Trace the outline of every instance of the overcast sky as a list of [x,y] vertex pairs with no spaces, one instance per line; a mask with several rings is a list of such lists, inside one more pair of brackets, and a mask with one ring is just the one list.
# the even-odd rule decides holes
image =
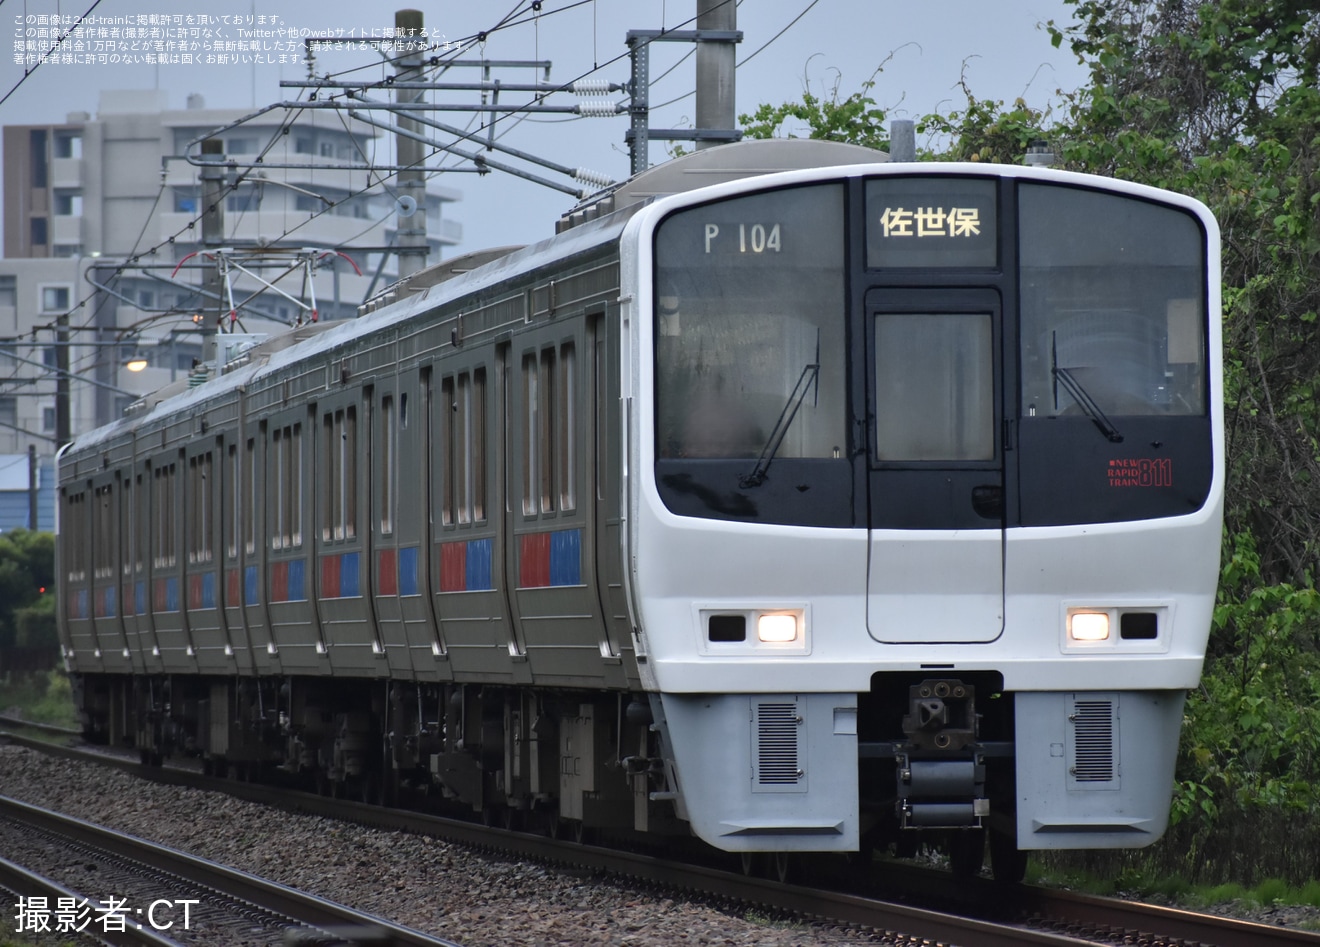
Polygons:
[[[800,99],[805,87],[826,96],[837,83],[841,99],[856,90],[884,64],[871,95],[896,118],[961,107],[963,75],[977,96],[1042,105],[1086,78],[1069,51],[1051,48],[1045,21],[1071,22],[1071,6],[1052,0],[744,0],[736,16],[744,37],[738,52],[737,109],[749,113],[760,103]],[[60,122],[69,111],[95,112],[101,89],[166,88],[172,108],[184,108],[189,93],[201,93],[208,107],[256,108],[299,97],[301,90],[280,88],[279,81],[305,79],[307,66],[292,64],[130,64],[146,57],[157,38],[174,54],[198,56],[252,57],[251,50],[216,44],[252,41],[239,30],[268,30],[260,57],[300,56],[302,34],[377,35],[394,24],[392,10],[343,0],[242,0],[227,4],[189,0],[0,0],[13,43],[0,72],[0,124]],[[468,50],[463,58],[552,61],[551,82],[562,83],[586,76],[623,84],[630,74],[624,39],[628,29],[690,28],[696,0],[545,0],[535,15],[530,0],[502,0],[497,3],[422,7],[431,41],[466,45],[483,30],[487,41]],[[447,212],[464,226],[463,250],[536,240],[552,234],[555,218],[575,203],[569,196],[499,172],[484,176],[461,173],[440,175],[436,182],[461,192],[463,200]],[[497,124],[500,142],[568,166],[581,166],[618,180],[627,176],[626,117],[571,119],[546,114]],[[694,58],[687,43],[652,46],[652,104],[674,102],[652,111],[652,127],[688,127],[694,120]],[[65,40],[58,54],[23,81],[23,43],[49,44],[50,17],[86,14],[98,20]],[[318,53],[316,71],[381,79],[386,73],[376,52],[344,49]],[[475,104],[477,93],[432,93],[435,102]],[[532,82],[531,69],[497,71],[503,82]],[[435,115],[452,126],[480,122],[470,112]],[[472,81],[480,70],[451,70],[449,80]],[[522,103],[526,95],[504,92],[501,102]],[[665,160],[664,145],[655,143],[651,163]],[[229,23],[199,23],[202,16],[229,16]],[[549,103],[575,105],[574,96],[558,95]],[[137,20],[169,15],[170,24]],[[512,25],[494,29],[510,10]],[[136,34],[155,25],[160,36]]]

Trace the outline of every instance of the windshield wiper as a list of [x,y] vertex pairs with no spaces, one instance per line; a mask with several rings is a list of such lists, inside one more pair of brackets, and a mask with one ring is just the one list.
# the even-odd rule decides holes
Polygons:
[[1055,380],[1054,393],[1054,408],[1058,410],[1058,382],[1062,383],[1064,388],[1106,437],[1110,441],[1116,443],[1123,441],[1123,436],[1103,412],[1098,405],[1068,368],[1060,368],[1057,363],[1057,332],[1052,334],[1052,374]]
[[[751,473],[739,478],[739,485],[745,488],[759,486],[764,482],[770,465],[797,413],[809,392],[818,380],[820,366],[819,361],[819,339],[817,345],[816,363],[805,364]],[[816,390],[818,396],[818,384]]]

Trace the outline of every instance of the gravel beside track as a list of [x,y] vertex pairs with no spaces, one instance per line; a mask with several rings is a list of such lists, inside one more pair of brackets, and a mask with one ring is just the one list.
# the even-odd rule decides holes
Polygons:
[[[878,934],[802,922],[777,922],[725,911],[675,895],[657,894],[542,865],[512,862],[433,839],[388,832],[270,809],[218,794],[150,783],[105,767],[53,758],[19,747],[0,745],[0,793],[114,828],[238,868],[473,947],[517,945],[619,945],[623,947],[670,945],[757,945],[763,947],[881,944]],[[115,892],[87,892],[101,898]]]

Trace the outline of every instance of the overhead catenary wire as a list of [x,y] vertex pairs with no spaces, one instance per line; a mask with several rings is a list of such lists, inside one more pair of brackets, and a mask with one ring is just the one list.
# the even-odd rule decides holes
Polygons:
[[[144,257],[151,257],[164,247],[173,244],[178,237],[195,228],[201,220],[202,214],[198,213],[172,234],[145,251],[139,251],[140,244],[151,217],[163,194],[165,185],[162,181],[152,208],[147,214],[141,231],[135,241],[133,249],[124,261],[116,265],[106,282],[120,278],[127,270],[138,265]],[[333,210],[344,202],[386,184],[395,174],[388,174],[375,181],[370,180],[372,172],[379,173],[379,168],[368,162],[368,184],[363,188],[350,190],[349,194],[337,201],[327,202],[327,206],[320,211],[314,212],[293,226],[286,228],[276,241],[282,240],[323,214]],[[50,331],[60,327],[67,331],[85,330],[91,327],[89,321],[77,326],[67,325],[70,317],[87,306],[91,299],[97,296],[95,292],[78,300],[65,312],[56,315],[44,325],[34,326],[29,330],[35,348],[37,332]],[[286,112],[285,117],[259,155],[259,162],[297,119],[300,111]],[[226,200],[247,178],[247,172],[227,182],[218,200]],[[208,137],[242,124],[261,114],[271,110],[267,106],[220,130],[212,131]],[[63,42],[79,28],[76,24],[58,38],[56,43],[43,57],[42,62]],[[521,7],[519,2],[491,30],[502,29]],[[2,105],[37,67],[32,67],[0,101]],[[383,218],[368,225],[361,233],[367,233],[389,218]],[[440,151],[436,150],[423,156],[420,163],[425,167],[425,163]],[[96,0],[81,19],[86,19],[102,0]],[[582,4],[576,3],[560,9],[568,9]],[[592,172],[585,172],[587,181],[591,179]],[[487,34],[483,33],[479,35],[483,41]],[[179,309],[178,314],[183,315],[185,310]],[[534,3],[534,7],[540,7],[540,3]],[[164,315],[172,314],[167,311]]]
[[[172,234],[145,251],[132,253],[108,278],[112,280],[121,275],[127,269],[138,264],[143,257],[154,256],[161,248],[174,243],[176,239],[194,228],[200,223],[202,214],[198,213]],[[454,58],[477,42],[483,42],[493,33],[510,28],[526,21],[514,19],[523,5],[519,2],[491,28],[481,31],[458,43]],[[300,113],[296,111],[286,111],[285,119],[259,154],[256,163],[260,163],[286,129],[296,122]],[[89,298],[82,298],[66,312],[56,316],[43,326],[36,326],[31,330],[34,336],[37,331],[49,331],[87,305]],[[317,212],[312,212],[307,218],[286,229],[274,240],[279,241],[289,236],[311,221],[332,210],[343,201],[336,201]],[[210,137],[246,123],[279,106],[267,106],[253,112],[210,133]],[[578,0],[550,11],[535,11],[538,17],[560,14],[584,5],[594,0]],[[352,191],[343,200],[350,199],[384,183],[395,176],[392,172],[364,188]],[[602,65],[597,62],[592,69],[579,76],[577,80],[586,80],[591,74],[599,69],[617,62],[626,57],[626,52]],[[227,187],[222,193],[220,199],[225,199],[246,179],[244,174],[227,183]],[[443,149],[436,149],[430,154],[422,156],[421,162],[424,168],[426,162],[437,154],[442,153]],[[357,67],[338,74],[345,75],[364,67]],[[494,125],[500,122],[501,116],[489,124]],[[443,61],[438,64],[437,68],[444,68]],[[590,181],[592,172],[586,172]],[[265,167],[277,167],[273,163]],[[692,21],[688,20],[679,27]]]
[[[474,44],[485,41],[492,34],[530,21],[539,22],[540,18],[560,14],[584,5],[594,0],[579,0],[551,10],[535,9],[542,5],[538,3],[527,5],[530,16],[520,19],[518,15],[524,4],[517,4],[494,26],[455,43],[447,40],[445,46],[455,50],[453,59],[472,48]],[[277,241],[283,240],[322,215],[332,211],[344,202],[377,188],[391,190],[389,183],[395,176],[393,172],[381,174],[379,167],[368,161],[355,140],[355,147],[363,157],[368,179],[364,187],[350,190],[347,195],[300,220],[273,239]],[[176,232],[145,252],[133,254],[118,267],[111,278],[121,275],[124,270],[137,264],[142,257],[154,255],[161,247],[171,243],[200,222],[200,213]],[[500,129],[498,137],[503,137],[512,128],[526,120],[538,121],[530,118],[526,111],[510,111],[481,126],[481,131],[488,131],[495,125],[507,126]],[[590,80],[591,75],[626,58],[629,54],[625,52],[603,63],[595,61],[593,67],[565,85],[571,89],[575,83],[581,83],[584,91],[604,80]],[[820,1],[813,0],[801,12],[773,37],[737,65],[741,66],[748,62],[783,35]],[[434,149],[420,160],[429,177],[445,171],[462,170],[453,167],[440,169],[426,167],[426,162],[439,155],[442,162],[456,157],[430,142],[426,143]],[[604,176],[580,167],[569,171],[575,180],[597,185]],[[584,109],[580,104],[567,120],[575,121],[587,114],[601,114],[607,110],[587,104]],[[257,111],[224,128],[234,127],[270,110],[272,106]],[[287,115],[280,129],[290,127],[297,119],[297,113]],[[445,59],[433,60],[432,69],[442,71],[446,69]],[[59,320],[59,316],[42,327],[35,327],[33,332],[52,329]],[[231,193],[247,176],[243,175],[231,184],[225,194]],[[65,316],[70,315],[86,305],[87,299],[82,299]],[[335,75],[348,75],[367,67],[356,67],[339,72]],[[675,25],[672,29],[679,29],[693,22],[695,16]],[[263,158],[278,137],[278,131],[261,154]],[[685,95],[653,107],[659,108],[688,97]],[[367,231],[379,226],[378,222],[368,226]],[[617,113],[619,107],[615,106],[610,113]],[[373,170],[378,176],[373,180],[372,175]],[[595,11],[593,2],[593,19]],[[266,167],[277,167],[273,164]],[[304,107],[311,103],[303,103]]]

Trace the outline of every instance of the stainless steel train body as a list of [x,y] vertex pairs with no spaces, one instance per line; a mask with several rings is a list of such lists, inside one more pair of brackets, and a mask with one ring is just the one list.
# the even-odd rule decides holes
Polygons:
[[[139,745],[145,757],[187,749],[217,767],[280,766],[336,788],[425,789],[510,818],[543,816],[576,826],[688,832],[730,852],[846,851],[932,829],[978,845],[985,827],[1000,851],[1148,845],[1165,830],[1184,691],[1198,683],[1217,578],[1223,479],[1217,225],[1195,200],[1122,182],[1012,166],[855,164],[733,179],[629,206],[482,265],[446,264],[392,306],[250,352],[247,363],[75,442],[61,461],[61,631],[90,732]],[[788,144],[731,146],[735,169]],[[689,170],[711,170],[716,149],[693,156]]]

